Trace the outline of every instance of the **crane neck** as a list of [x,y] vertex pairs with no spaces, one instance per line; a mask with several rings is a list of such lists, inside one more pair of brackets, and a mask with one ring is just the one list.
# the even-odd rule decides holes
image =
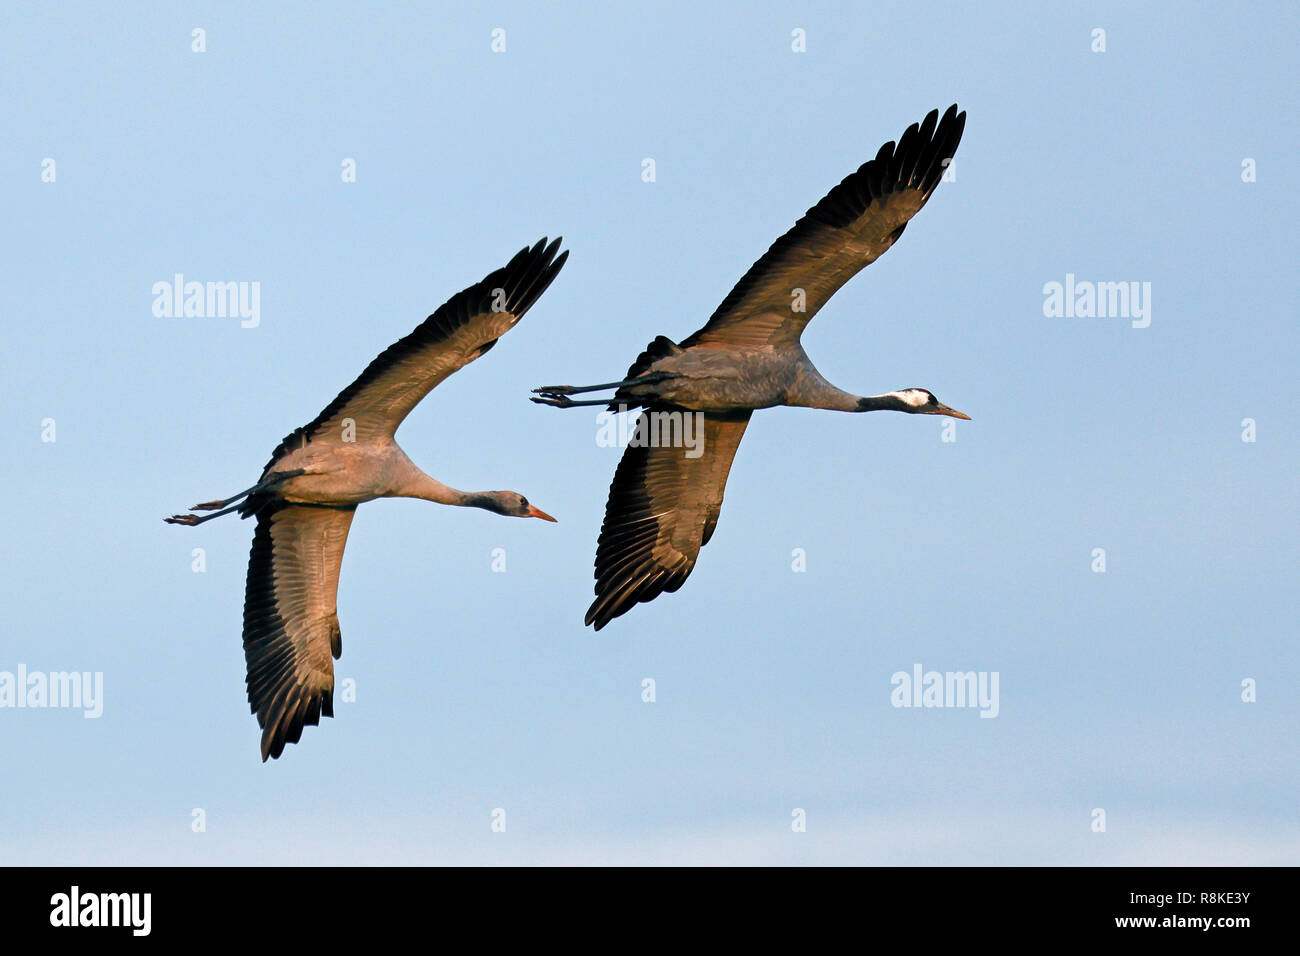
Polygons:
[[880,410],[888,410],[904,412],[911,412],[915,410],[894,393],[887,393],[882,395],[859,397],[856,407],[847,410],[861,412]]
[[407,476],[400,483],[392,496],[421,499],[447,505],[460,505],[464,504],[468,494],[441,483],[421,471],[418,474]]
[[784,404],[797,407],[805,407],[848,412],[859,412],[879,410],[908,411],[908,407],[893,393],[875,396],[862,396],[847,392],[831,384],[809,363],[800,373],[794,384],[787,392]]
[[490,508],[494,502],[489,492],[467,492],[453,488],[438,481],[422,471],[407,459],[399,469],[400,473],[389,496],[419,499],[452,506]]

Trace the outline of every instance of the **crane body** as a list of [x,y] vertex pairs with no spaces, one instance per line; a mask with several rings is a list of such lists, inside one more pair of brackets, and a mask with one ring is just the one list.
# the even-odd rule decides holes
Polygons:
[[567,251],[556,255],[561,241],[543,239],[476,284],[455,295],[406,336],[383,352],[311,422],[282,439],[255,485],[229,498],[206,502],[164,520],[172,524],[195,526],[232,512],[257,519],[246,581],[243,636],[249,704],[262,729],[261,758],[280,757],[286,744],[299,742],[304,726],[318,724],[320,716],[333,716],[334,660],[342,654],[342,641],[336,605],[342,555],[356,506],[381,497],[415,498],[448,505],[480,508],[505,516],[555,520],[515,491],[463,492],[435,480],[415,465],[395,441],[394,433],[409,413],[439,383],[492,348],[549,287],[568,257]]
[[[716,527],[731,465],[752,413],[780,405],[858,413],[883,410],[969,419],[922,388],[907,388],[876,395],[856,395],[831,384],[817,369],[801,345],[801,335],[811,319],[846,282],[890,248],[936,189],[960,142],[966,116],[953,105],[940,117],[937,109],[889,143],[818,202],[751,267],[701,328],[679,343],[660,335],[649,344],[620,381],[581,387],[559,385],[534,388],[533,402],[562,408],[607,404],[611,410],[641,408],[643,417],[671,410],[700,412],[705,418],[703,451],[628,444],[611,484],[595,559],[596,597],[583,620],[598,630],[636,605],[681,588]],[[613,388],[613,398],[576,400],[571,396]]]

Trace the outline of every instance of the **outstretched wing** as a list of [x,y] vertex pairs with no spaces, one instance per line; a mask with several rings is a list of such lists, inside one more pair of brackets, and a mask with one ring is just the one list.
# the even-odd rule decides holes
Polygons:
[[[683,347],[792,347],[816,312],[851,278],[889,249],[934,191],[961,138],[966,114],[952,105],[939,120],[937,109],[926,116],[923,123],[910,125],[897,143],[885,143],[875,157],[842,181],[767,250],[726,297],[705,326],[681,343]],[[802,289],[802,303],[796,298]]]
[[[677,591],[692,571],[701,548],[710,540],[719,516],[728,473],[751,414],[746,410],[728,413],[703,413],[704,422],[702,455],[691,459],[685,446],[628,446],[616,471],[610,490],[595,561],[596,597],[584,619],[598,630],[639,602],[651,601],[661,593]],[[642,413],[636,434],[649,434],[648,416],[665,413],[666,409],[652,408]],[[674,411],[677,415],[698,413]]]
[[513,327],[549,286],[568,258],[568,250],[556,256],[561,238],[548,244],[545,238],[518,252],[506,266],[493,272],[480,282],[456,294],[405,337],[385,350],[310,423],[289,434],[275,451],[267,470],[286,452],[321,437],[341,437],[345,418],[352,422],[354,440],[392,436],[409,412],[440,382],[490,349],[501,335]]
[[318,725],[320,715],[333,716],[334,660],[341,655],[341,635],[335,607],[341,560],[355,509],[305,505],[271,505],[259,511],[249,562],[245,599],[243,641],[247,666],[247,690],[251,708],[263,730],[261,745],[262,759],[280,756],[286,744],[299,742],[304,725]]

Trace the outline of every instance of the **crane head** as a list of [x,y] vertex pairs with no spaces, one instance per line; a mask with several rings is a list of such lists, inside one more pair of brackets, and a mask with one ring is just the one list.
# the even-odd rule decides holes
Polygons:
[[500,514],[509,516],[538,518],[555,523],[557,519],[530,504],[524,495],[512,491],[489,492],[489,497],[494,503],[493,510]]
[[893,393],[905,407],[900,409],[909,413],[922,414],[943,415],[969,421],[971,417],[939,402],[933,393],[923,388],[906,388]]

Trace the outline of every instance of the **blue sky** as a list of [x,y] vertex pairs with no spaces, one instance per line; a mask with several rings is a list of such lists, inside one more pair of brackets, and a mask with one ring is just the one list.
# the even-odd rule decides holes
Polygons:
[[[0,746],[10,781],[0,805],[0,863],[1298,863],[1300,667],[1295,635],[1297,421],[1296,36],[1295,5],[1040,5],[660,4],[478,4],[6,6],[0,32],[6,346],[0,353],[8,546],[0,550],[0,670],[103,672],[103,713],[0,708]],[[700,325],[753,260],[809,206],[910,123],[956,100],[970,114],[955,171],[894,249],[843,289],[809,327],[804,344],[827,378],[857,394],[921,385],[972,417],[943,442],[941,419],[777,409],[756,415],[737,456],[718,530],[687,585],[595,632],[583,628],[596,535],[618,450],[597,446],[594,411],[555,412],[525,400],[533,385],[611,381],[656,333],[681,339]],[[415,462],[456,488],[515,488],[560,520],[554,525],[394,499],[361,507],[344,558],[339,610],[346,648],[336,672],[358,691],[280,760],[263,766],[244,696],[240,620],[251,523],[226,518],[194,530],[164,526],[163,515],[249,485],[281,436],[313,417],[375,354],[528,242],[560,233],[573,254],[554,286],[493,352],[431,393],[397,435]],[[891,707],[891,674],[924,669],[999,673],[1000,712]],[[260,320],[155,317],[151,287],[178,272],[196,280],[260,282]],[[1151,283],[1151,322],[1043,315],[1044,285],[1078,280]]]

